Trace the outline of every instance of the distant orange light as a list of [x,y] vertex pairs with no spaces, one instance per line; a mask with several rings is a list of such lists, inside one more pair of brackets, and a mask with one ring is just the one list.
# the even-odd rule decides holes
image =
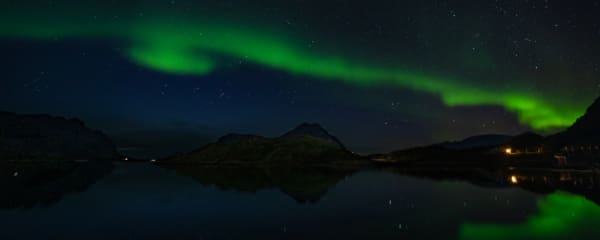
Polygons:
[[506,148],[505,151],[506,154],[512,154],[512,149],[510,148]]
[[518,183],[518,180],[516,176],[514,175],[513,174],[510,178],[511,183],[515,184]]

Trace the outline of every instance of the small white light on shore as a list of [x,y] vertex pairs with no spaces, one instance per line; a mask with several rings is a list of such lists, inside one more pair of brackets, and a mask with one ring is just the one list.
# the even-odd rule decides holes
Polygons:
[[18,172],[14,172],[13,176],[16,177],[20,174]]

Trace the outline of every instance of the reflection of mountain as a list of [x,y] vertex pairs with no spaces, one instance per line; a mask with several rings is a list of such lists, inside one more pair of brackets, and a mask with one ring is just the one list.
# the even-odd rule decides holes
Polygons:
[[66,195],[77,192],[82,192],[90,186],[109,173],[113,168],[113,164],[109,162],[98,162],[92,161],[83,163],[36,163],[32,164],[26,163],[4,163],[0,164],[0,191],[2,196],[0,199],[0,208],[28,208],[39,204],[48,205],[56,203]]
[[101,132],[89,129],[80,120],[74,119],[67,119],[60,117],[54,117],[46,115],[21,115],[5,112],[0,112],[0,160],[58,160],[62,161],[66,160],[89,159],[117,159],[117,154],[116,149],[112,142]]
[[230,134],[222,137],[216,142],[190,153],[174,157],[163,162],[167,167],[175,168],[179,174],[191,176],[202,184],[213,185],[223,189],[230,189],[238,191],[253,192],[263,189],[278,189],[299,202],[314,202],[318,200],[332,187],[339,181],[352,173],[366,162],[346,149],[339,140],[331,135],[318,124],[304,123],[279,137],[271,138],[253,135]]
[[190,176],[202,184],[209,185],[213,185],[225,190],[232,190],[244,192],[254,192],[264,189],[277,189],[299,202],[315,202],[325,195],[327,191],[341,180],[355,172],[355,169],[345,168],[319,167],[295,167],[293,168],[268,166],[254,167],[201,166],[193,167],[187,166],[176,166],[175,169],[179,174]]
[[307,124],[305,123],[277,138],[270,138],[254,135],[229,134],[221,138],[215,143],[211,143],[204,147],[190,153],[174,157],[165,161],[166,163],[209,164],[216,164],[273,163],[289,165],[298,164],[313,164],[317,163],[350,162],[358,159],[358,156],[349,151],[334,137],[317,124]]
[[395,173],[438,180],[453,180],[466,181],[475,185],[486,187],[518,187],[531,192],[547,194],[557,191],[564,191],[583,196],[600,205],[600,172],[593,170],[551,170],[529,169],[497,169],[493,170],[489,169],[473,168],[389,168],[385,170]]

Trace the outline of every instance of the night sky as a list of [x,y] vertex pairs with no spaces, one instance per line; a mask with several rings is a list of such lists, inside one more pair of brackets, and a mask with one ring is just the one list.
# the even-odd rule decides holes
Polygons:
[[0,109],[20,113],[46,113],[78,118],[112,136],[122,150],[151,149],[160,154],[190,150],[229,132],[252,133],[274,137],[302,122],[318,122],[354,151],[361,153],[383,152],[401,148],[487,133],[516,134],[531,130],[545,134],[560,130],[573,123],[600,92],[600,1],[498,1],[382,1],[301,0],[235,1],[220,0],[198,1],[169,0],[161,1],[41,1],[3,0],[0,4],[0,40],[2,79],[0,90]]

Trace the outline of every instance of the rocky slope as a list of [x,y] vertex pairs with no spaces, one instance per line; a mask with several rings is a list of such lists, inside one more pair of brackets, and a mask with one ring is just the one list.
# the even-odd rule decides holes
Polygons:
[[597,98],[593,104],[588,107],[585,114],[578,119],[573,125],[564,131],[548,137],[547,142],[553,146],[572,145],[584,145],[591,144],[596,145],[600,144],[600,98]]

